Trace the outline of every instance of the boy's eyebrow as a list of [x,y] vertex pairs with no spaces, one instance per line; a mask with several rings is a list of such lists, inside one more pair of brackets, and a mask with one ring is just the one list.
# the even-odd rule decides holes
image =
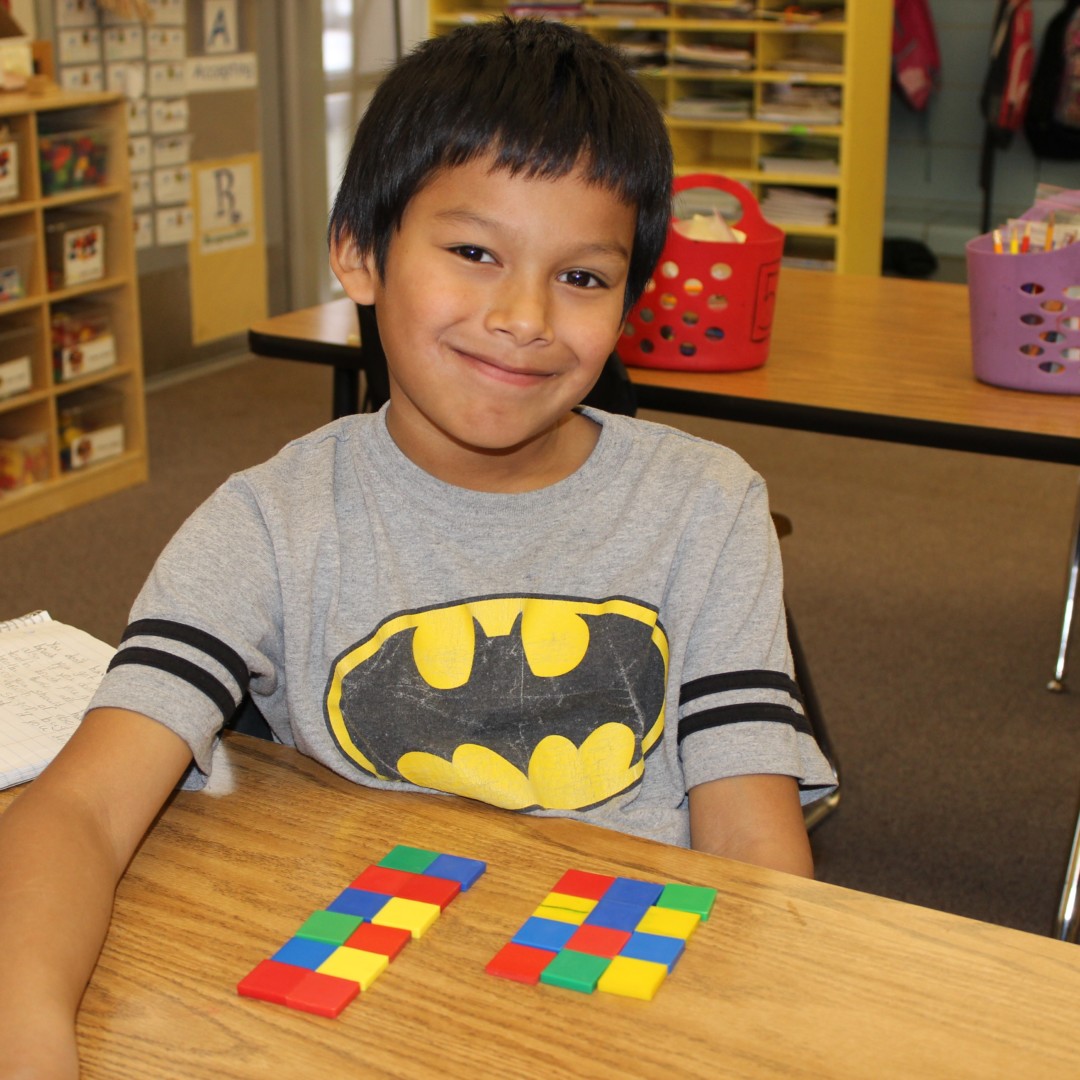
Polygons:
[[[483,228],[498,230],[503,227],[500,223],[477,212],[465,208],[440,211],[435,215],[436,219],[451,222],[458,222]],[[597,241],[583,244],[577,251],[581,255],[610,255],[629,260],[630,253],[625,246],[617,241],[606,242]]]

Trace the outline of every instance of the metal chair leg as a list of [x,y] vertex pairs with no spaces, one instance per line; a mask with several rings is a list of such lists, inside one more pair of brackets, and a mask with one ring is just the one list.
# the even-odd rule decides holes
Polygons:
[[1077,820],[1058,909],[1055,919],[1053,937],[1065,941],[1074,941],[1076,937],[1078,886],[1080,882],[1080,813],[1078,813]]
[[1066,586],[1066,596],[1058,656],[1054,676],[1046,687],[1053,692],[1063,692],[1065,666],[1075,606],[1078,578],[1080,574],[1080,491],[1078,491],[1070,548]]

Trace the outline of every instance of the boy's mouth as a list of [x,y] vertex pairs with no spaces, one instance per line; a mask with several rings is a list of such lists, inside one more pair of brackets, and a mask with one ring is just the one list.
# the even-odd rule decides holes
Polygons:
[[534,386],[552,377],[553,371],[538,370],[514,364],[512,362],[461,350],[456,350],[461,358],[465,360],[481,374],[495,381],[514,386]]

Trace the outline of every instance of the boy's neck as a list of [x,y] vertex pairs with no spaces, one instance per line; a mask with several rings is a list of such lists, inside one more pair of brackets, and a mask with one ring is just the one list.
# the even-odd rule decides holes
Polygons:
[[573,474],[588,460],[599,439],[601,426],[577,411],[568,414],[549,430],[522,445],[505,450],[487,451],[442,440],[437,443],[414,437],[417,433],[402,429],[391,403],[386,415],[387,430],[402,453],[421,469],[445,483],[466,489],[493,493],[516,494],[537,490],[553,485]]

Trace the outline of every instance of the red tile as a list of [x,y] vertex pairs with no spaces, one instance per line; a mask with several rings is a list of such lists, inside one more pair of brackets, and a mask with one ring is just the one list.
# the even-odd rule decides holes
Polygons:
[[600,900],[615,880],[615,876],[603,875],[571,869],[567,871],[550,891],[596,900]]
[[344,944],[349,947],[383,955],[393,960],[411,939],[411,932],[407,930],[365,922],[357,928]]
[[239,995],[284,1005],[288,994],[307,974],[307,969],[266,958],[252,970],[236,987]]
[[537,984],[541,974],[557,953],[509,942],[504,946],[486,966],[486,972],[493,975],[529,984]]
[[460,892],[460,882],[377,865],[366,868],[351,884],[353,888],[436,904],[443,910]]
[[565,948],[599,957],[613,957],[618,955],[631,936],[630,932],[598,925],[582,924],[567,942]]
[[287,995],[284,1003],[291,1008],[332,1018],[338,1016],[344,1009],[360,992],[359,985],[354,981],[308,970],[301,980]]

